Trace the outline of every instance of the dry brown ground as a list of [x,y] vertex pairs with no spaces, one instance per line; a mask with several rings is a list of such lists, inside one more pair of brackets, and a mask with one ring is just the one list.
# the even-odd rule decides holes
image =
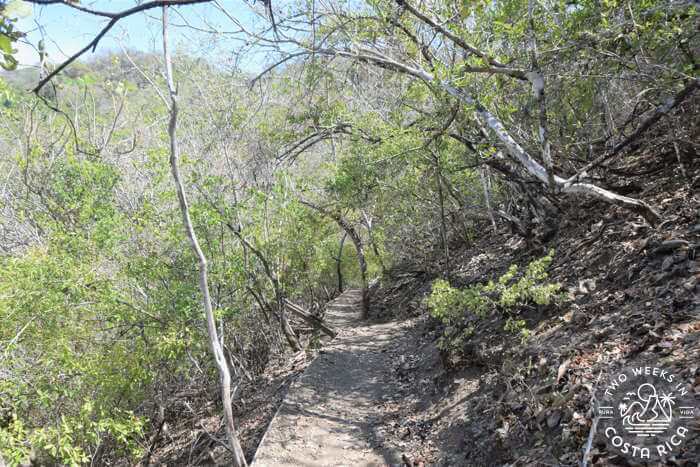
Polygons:
[[[405,384],[406,397],[384,414],[383,426],[413,461],[444,465],[502,466],[539,465],[578,465],[591,425],[591,390],[605,385],[607,376],[623,368],[648,364],[672,370],[695,394],[695,406],[700,408],[700,256],[700,181],[697,158],[689,160],[690,178],[681,177],[675,163],[649,158],[635,162],[635,171],[655,170],[654,182],[632,181],[639,193],[661,208],[664,222],[654,229],[614,207],[595,202],[566,206],[559,233],[551,241],[528,250],[521,240],[505,232],[464,248],[453,259],[452,284],[465,285],[498,277],[513,263],[523,265],[554,247],[556,253],[549,280],[562,283],[569,297],[559,306],[529,307],[520,311],[532,333],[526,341],[503,331],[504,316],[498,313],[474,321],[475,332],[459,357],[440,356],[433,345],[443,328],[427,316],[423,300],[437,274],[414,266],[412,271],[395,271],[376,310],[379,317],[420,316],[410,332],[414,337],[413,351],[405,355],[408,366],[397,363],[394,368],[398,384]],[[665,460],[668,465],[700,466],[700,424],[696,418],[688,439],[679,450]],[[598,432],[590,452],[593,465],[641,465],[610,450]]]

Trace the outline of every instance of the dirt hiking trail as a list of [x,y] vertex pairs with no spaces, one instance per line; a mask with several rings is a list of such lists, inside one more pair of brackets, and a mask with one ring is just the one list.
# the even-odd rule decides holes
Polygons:
[[380,424],[382,402],[392,398],[394,391],[390,376],[394,352],[387,351],[399,345],[403,328],[395,323],[371,324],[361,319],[361,291],[348,290],[327,306],[326,321],[338,330],[338,336],[321,350],[320,354],[292,386],[258,447],[253,463],[255,467],[276,466],[364,466],[401,464],[401,454],[384,448],[380,432],[376,429]]

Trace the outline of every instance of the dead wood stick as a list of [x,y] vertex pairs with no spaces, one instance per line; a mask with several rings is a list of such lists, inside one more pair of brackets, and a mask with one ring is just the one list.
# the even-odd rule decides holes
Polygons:
[[574,176],[567,180],[567,182],[575,182],[584,175],[588,171],[604,162],[619,153],[637,139],[650,128],[660,119],[685,100],[689,96],[700,87],[700,79],[693,79],[678,94],[666,100],[662,105],[658,106],[650,116],[640,124],[638,128],[629,136],[624,140],[616,145],[611,151],[600,156],[589,163],[577,172]]
[[291,302],[287,299],[284,299],[284,303],[287,308],[295,314],[314,327],[321,329],[325,333],[331,337],[336,337],[337,331],[331,327],[327,325],[320,319],[310,314],[304,310],[299,306]]

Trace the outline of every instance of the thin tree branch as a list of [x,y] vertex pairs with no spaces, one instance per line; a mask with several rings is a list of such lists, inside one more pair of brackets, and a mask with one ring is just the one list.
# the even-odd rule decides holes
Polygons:
[[85,7],[76,2],[69,0],[27,0],[28,2],[43,6],[48,5],[63,5],[84,12],[97,16],[101,16],[110,18],[114,18],[116,13],[107,12],[95,10]]
[[[213,0],[158,0],[144,3],[118,13],[113,13],[97,12],[84,8],[79,8],[83,11],[100,16],[110,17],[111,19],[107,24],[88,44],[59,65],[59,66],[44,77],[32,91],[37,94],[45,85],[72,63],[90,49],[94,52],[97,46],[101,40],[118,21],[134,14],[154,8],[172,6],[177,6],[201,3],[207,3]],[[29,0],[30,2],[40,4],[48,4],[43,0]],[[69,4],[62,2],[56,2],[54,3]]]
[[579,170],[577,174],[568,179],[567,182],[574,182],[580,179],[586,172],[618,154],[648,130],[658,121],[672,110],[679,105],[688,97],[700,88],[700,79],[694,79],[676,95],[657,107],[653,113],[645,120],[638,127],[631,135],[621,142],[616,145],[611,151],[600,156]]
[[[469,44],[465,41],[437,23],[432,19],[420,11],[405,0],[395,0],[398,5],[405,8],[415,16],[435,30],[439,32],[448,38],[457,45],[466,51],[481,58],[486,62],[494,67],[501,67],[505,67],[505,65]],[[517,77],[522,80],[526,79],[524,70],[508,69],[511,71],[505,74],[514,73],[510,76]],[[500,72],[495,68],[492,72]]]
[[269,66],[261,72],[250,81],[250,87],[252,88],[257,81],[270,72],[279,66],[292,59],[300,56],[309,55],[313,53],[309,51],[302,51],[295,53],[291,54],[283,58]]
[[186,195],[178,166],[179,154],[178,140],[176,135],[178,114],[178,97],[176,87],[174,83],[172,66],[168,44],[168,5],[163,5],[163,47],[166,81],[171,100],[168,130],[170,142],[170,162],[171,172],[176,188],[178,201],[186,233],[193,251],[198,259],[199,271],[199,287],[202,294],[202,300],[204,308],[210,345],[220,377],[220,389],[229,448],[233,455],[233,465],[237,467],[245,467],[247,463],[237,436],[233,417],[231,395],[231,377],[224,352],[218,336],[208,281],[208,267],[207,260],[199,244],[191,219]]

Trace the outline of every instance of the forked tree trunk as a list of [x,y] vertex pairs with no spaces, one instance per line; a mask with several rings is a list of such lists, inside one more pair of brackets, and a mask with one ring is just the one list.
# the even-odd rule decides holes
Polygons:
[[233,465],[237,467],[248,466],[237,435],[233,416],[231,394],[231,378],[226,358],[218,336],[208,283],[207,260],[200,246],[192,224],[186,196],[178,167],[179,152],[178,143],[176,135],[178,111],[178,98],[176,88],[174,84],[171,61],[168,47],[167,18],[168,6],[163,6],[163,42],[166,79],[171,101],[168,131],[170,140],[170,164],[172,176],[176,187],[178,201],[182,216],[186,234],[188,238],[192,249],[198,259],[199,283],[205,313],[210,345],[220,377],[220,388],[229,450],[233,453]]

